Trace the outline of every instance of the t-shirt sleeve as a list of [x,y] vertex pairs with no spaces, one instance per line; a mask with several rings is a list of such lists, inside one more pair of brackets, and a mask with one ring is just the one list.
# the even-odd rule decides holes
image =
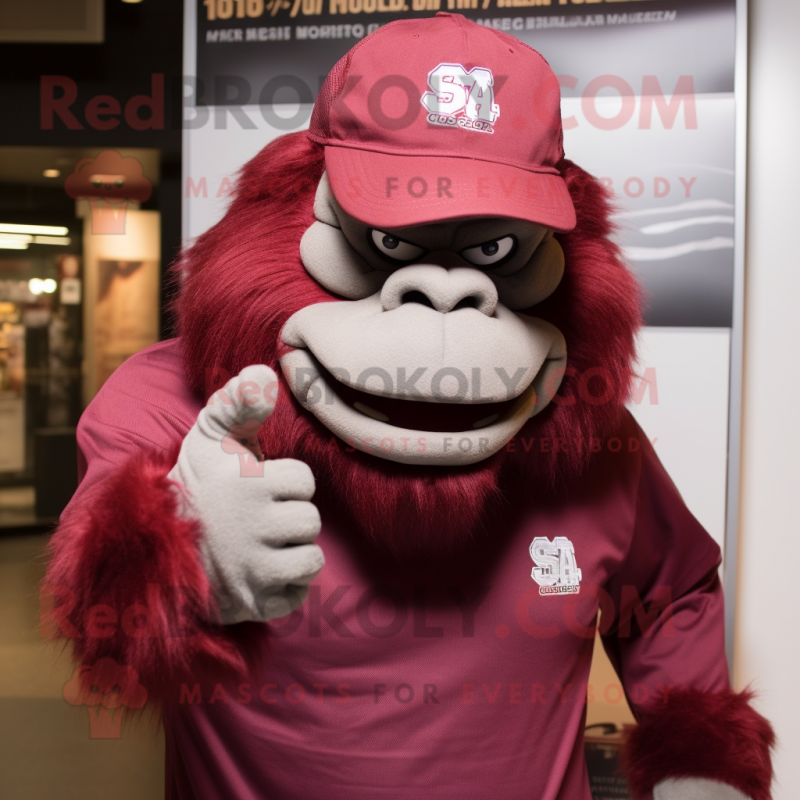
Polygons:
[[159,457],[175,452],[194,421],[201,407],[200,401],[192,396],[184,380],[178,340],[170,340],[146,349],[129,358],[112,374],[82,415],[77,429],[78,461],[80,483],[65,513],[82,504],[108,478],[117,473],[132,458],[143,453]]
[[646,438],[641,436],[643,443],[641,469],[636,501],[636,518],[629,549],[620,568],[604,586],[613,601],[614,613],[600,620],[602,642],[622,682],[634,714],[649,701],[662,697],[673,689],[695,689],[703,691],[721,691],[729,688],[729,675],[725,652],[723,592],[719,576],[721,549],[689,511]]

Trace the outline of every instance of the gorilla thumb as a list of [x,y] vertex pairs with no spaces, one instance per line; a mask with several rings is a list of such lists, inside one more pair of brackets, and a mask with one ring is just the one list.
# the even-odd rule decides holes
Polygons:
[[265,364],[247,366],[235,377],[228,381],[224,387],[213,394],[205,407],[198,416],[197,424],[205,435],[218,440],[230,433],[232,428],[256,421],[260,425],[273,411],[277,400],[279,388],[278,380],[274,371]]

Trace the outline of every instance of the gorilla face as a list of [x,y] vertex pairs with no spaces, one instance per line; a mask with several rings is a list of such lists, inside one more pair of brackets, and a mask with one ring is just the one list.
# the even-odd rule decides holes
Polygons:
[[304,235],[299,249],[305,269],[327,290],[346,300],[309,305],[291,316],[282,331],[282,341],[293,349],[281,358],[281,367],[297,400],[333,433],[363,452],[403,464],[462,465],[478,462],[498,451],[528,420],[547,405],[559,387],[566,363],[566,343],[556,326],[521,312],[549,296],[561,281],[565,257],[551,230],[529,222],[505,218],[463,218],[439,223],[388,230],[378,229],[346,214],[332,194],[325,175],[316,193],[314,212],[316,220]]

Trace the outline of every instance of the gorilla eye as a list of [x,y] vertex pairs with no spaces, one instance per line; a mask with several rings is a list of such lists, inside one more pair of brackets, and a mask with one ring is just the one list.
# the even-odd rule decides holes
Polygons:
[[389,259],[396,262],[410,262],[420,257],[425,251],[423,248],[400,239],[394,235],[377,229],[370,229],[368,236],[369,240],[374,247],[380,254]]
[[122,188],[124,185],[124,179],[120,178],[117,178],[114,182],[114,186],[117,188]]
[[517,241],[515,236],[509,235],[465,249],[461,252],[461,256],[472,265],[482,267],[495,266],[512,255],[516,247]]

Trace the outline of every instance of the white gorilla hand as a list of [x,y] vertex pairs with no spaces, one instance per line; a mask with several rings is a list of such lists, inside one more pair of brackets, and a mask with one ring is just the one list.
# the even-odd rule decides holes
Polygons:
[[324,566],[324,556],[315,541],[321,527],[319,512],[310,501],[315,489],[314,478],[307,464],[291,459],[261,461],[249,451],[259,452],[256,437],[257,429],[273,411],[279,386],[274,372],[265,365],[249,366],[212,397],[183,441],[177,462],[167,477],[180,485],[179,513],[200,523],[202,529],[201,556],[207,576],[218,592],[220,621],[227,625],[247,620],[264,621],[288,615],[306,599],[309,583]]
[[698,778],[682,778],[672,779],[662,781],[654,787],[653,800],[750,800],[747,796],[728,784],[713,780]]

